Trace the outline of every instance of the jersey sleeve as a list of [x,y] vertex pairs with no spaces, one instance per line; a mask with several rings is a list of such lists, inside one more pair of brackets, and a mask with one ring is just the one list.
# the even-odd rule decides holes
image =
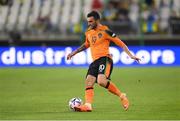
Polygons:
[[86,35],[85,36],[85,40],[84,44],[86,48],[89,48],[90,44]]
[[119,39],[116,35],[115,33],[110,30],[105,30],[106,35],[107,39],[111,41],[117,45],[118,46],[122,48],[125,46],[124,42]]

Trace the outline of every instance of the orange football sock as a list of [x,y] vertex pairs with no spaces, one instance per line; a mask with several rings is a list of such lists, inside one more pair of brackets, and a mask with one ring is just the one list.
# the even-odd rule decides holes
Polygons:
[[90,103],[90,105],[93,101],[94,94],[94,90],[93,87],[89,87],[91,88],[86,88],[85,93],[85,103]]
[[108,91],[118,96],[122,95],[121,94],[121,91],[117,88],[115,84],[111,82],[108,82],[107,86],[105,87],[109,90]]

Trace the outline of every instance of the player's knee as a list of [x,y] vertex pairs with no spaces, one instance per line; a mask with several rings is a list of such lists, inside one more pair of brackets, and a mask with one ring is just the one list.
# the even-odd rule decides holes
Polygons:
[[93,84],[92,80],[88,80],[87,78],[86,83],[86,87],[92,87],[93,85]]
[[103,74],[99,74],[98,77],[97,81],[100,86],[105,87],[106,87],[107,83],[107,80],[105,75]]
[[102,79],[98,79],[98,81],[97,81],[100,86],[105,87],[106,87],[107,83],[106,80]]
[[86,82],[85,86],[88,87],[93,87],[93,86],[95,82],[96,78],[91,76],[88,76],[86,79],[85,84]]

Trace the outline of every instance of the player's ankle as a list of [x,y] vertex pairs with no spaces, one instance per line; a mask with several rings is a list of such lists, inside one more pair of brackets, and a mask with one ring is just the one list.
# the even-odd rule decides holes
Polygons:
[[84,105],[88,106],[91,110],[92,108],[92,104],[90,103],[85,103]]
[[119,97],[122,99],[127,95],[125,93],[121,93]]

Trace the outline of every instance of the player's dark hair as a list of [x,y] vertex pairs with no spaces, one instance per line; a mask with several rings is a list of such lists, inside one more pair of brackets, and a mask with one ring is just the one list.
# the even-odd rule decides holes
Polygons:
[[100,14],[96,11],[92,11],[86,15],[88,16],[86,17],[94,17],[95,20],[99,20],[100,18]]

